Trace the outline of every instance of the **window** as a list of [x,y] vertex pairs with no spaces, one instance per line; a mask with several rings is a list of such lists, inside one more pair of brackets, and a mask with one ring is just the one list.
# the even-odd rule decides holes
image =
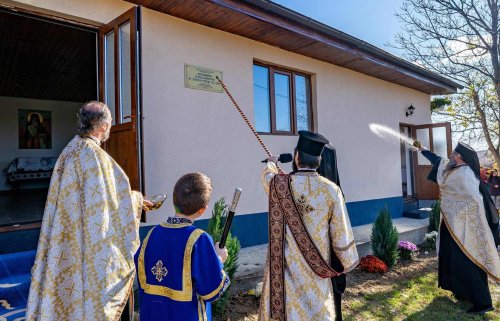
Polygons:
[[253,68],[254,84],[254,104],[255,126],[257,131],[261,133],[284,134],[292,134],[296,133],[300,130],[312,130],[311,112],[310,81],[310,76],[291,71],[284,70],[269,66],[258,64],[254,64]]

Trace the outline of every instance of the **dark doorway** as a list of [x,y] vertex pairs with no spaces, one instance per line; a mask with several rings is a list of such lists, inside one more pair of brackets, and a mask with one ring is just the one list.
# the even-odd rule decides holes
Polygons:
[[[20,12],[0,9],[0,127],[6,132],[0,138],[0,207],[0,230],[10,230],[14,227],[41,221],[43,213],[51,171],[51,166],[64,147],[74,137],[76,126],[76,112],[81,104],[87,101],[98,99],[98,30]],[[22,120],[21,115],[27,110],[34,114],[50,116],[50,127],[51,145],[39,146],[32,148],[20,148]]]

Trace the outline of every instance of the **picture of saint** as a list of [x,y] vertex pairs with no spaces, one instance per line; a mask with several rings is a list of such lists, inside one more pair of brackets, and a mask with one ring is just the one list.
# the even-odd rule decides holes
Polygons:
[[51,112],[49,111],[19,110],[19,149],[51,149]]

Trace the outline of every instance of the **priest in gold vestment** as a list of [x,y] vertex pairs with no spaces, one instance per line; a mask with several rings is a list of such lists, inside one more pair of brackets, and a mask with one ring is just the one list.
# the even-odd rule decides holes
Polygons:
[[316,170],[320,163],[320,156],[324,146],[328,141],[321,135],[305,131],[299,131],[299,140],[295,153],[295,163],[298,169],[288,175],[280,174],[276,165],[277,157],[271,156],[262,174],[262,183],[269,196],[269,249],[259,315],[259,321],[277,320],[282,321],[332,321],[336,319],[335,313],[333,289],[331,277],[346,273],[355,268],[358,262],[358,255],[352,229],[343,196],[339,187],[332,182],[318,174]]
[[432,163],[433,168],[427,178],[439,184],[441,199],[441,217],[438,248],[439,269],[438,274],[438,286],[453,293],[457,299],[469,301],[473,305],[466,312],[480,314],[493,310],[492,300],[488,285],[488,277],[493,281],[500,282],[500,259],[496,247],[500,244],[498,226],[499,219],[498,212],[484,184],[480,178],[480,170],[479,159],[475,151],[465,143],[459,142],[449,159],[444,159],[429,151],[422,148],[420,143],[416,142],[422,153]]
[[[107,106],[99,102],[90,102],[83,105],[79,112],[79,133],[69,143],[59,157],[53,173],[46,204],[35,262],[32,272],[32,279],[27,307],[26,320],[33,321],[114,321],[119,320],[131,290],[135,271],[133,257],[139,246],[139,235],[138,231],[141,210],[143,206],[143,196],[139,193],[131,190],[128,178],[118,164],[100,147],[100,143],[108,138],[111,125],[111,115]],[[146,201],[145,207],[151,204]]]

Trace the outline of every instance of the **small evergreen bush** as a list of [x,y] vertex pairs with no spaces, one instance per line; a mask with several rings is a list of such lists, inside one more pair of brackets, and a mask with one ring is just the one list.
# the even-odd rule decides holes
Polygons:
[[440,208],[441,210],[440,202],[438,199],[437,201],[433,203],[431,212],[429,214],[429,232],[436,231],[438,231],[440,222]]
[[371,244],[374,255],[383,261],[390,268],[395,264],[398,258],[398,232],[395,226],[394,226],[388,209],[384,208],[379,214],[372,228],[371,239]]
[[[224,198],[220,198],[214,205],[212,212],[212,216],[209,222],[208,232],[212,237],[215,242],[221,241],[220,240],[228,213],[228,206],[225,202]],[[237,268],[238,255],[240,248],[240,244],[238,239],[229,233],[226,243],[226,247],[228,251],[228,257],[224,265],[224,270],[232,281],[232,279]],[[220,298],[212,304],[213,316],[222,316],[228,302],[228,288],[221,298]]]

